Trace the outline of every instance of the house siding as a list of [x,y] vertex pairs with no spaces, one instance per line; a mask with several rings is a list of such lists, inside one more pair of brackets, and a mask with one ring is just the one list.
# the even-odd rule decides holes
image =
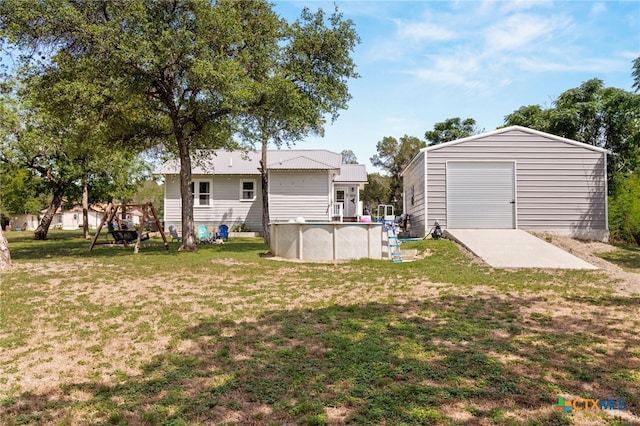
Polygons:
[[[403,190],[405,199],[404,212],[410,215],[410,223],[409,234],[411,237],[424,236],[427,232],[426,213],[425,204],[426,206],[425,179],[425,158],[424,153],[419,153],[416,161],[412,162],[403,174]],[[413,187],[414,203],[411,205],[411,187]]]
[[516,183],[517,228],[539,231],[551,231],[578,236],[590,231],[607,232],[605,154],[574,144],[519,130],[508,131],[424,152],[427,163],[427,191],[428,197],[427,224],[437,220],[446,227],[446,161],[489,161],[514,160],[517,166]]
[[306,221],[327,221],[328,217],[331,195],[331,186],[329,172],[325,170],[283,171],[276,171],[272,170],[269,174],[269,197],[270,219],[275,222],[286,221],[302,216]]
[[9,224],[13,230],[21,230],[34,231],[39,225],[39,219],[38,215],[34,214],[23,214],[19,215],[13,216],[10,220]]
[[[210,206],[194,206],[194,221],[196,225],[203,224],[214,227],[225,224],[231,228],[236,225],[244,224],[252,231],[260,232],[262,228],[262,199],[259,176],[251,175],[193,175],[192,180],[205,180],[211,182],[212,201]],[[166,227],[172,225],[181,228],[181,199],[179,177],[174,175],[168,175],[165,182],[165,191],[164,214]],[[256,197],[253,201],[240,201],[240,184],[241,180],[254,180]]]
[[[244,223],[251,231],[262,232],[262,198],[260,186],[260,177],[255,175],[193,175],[192,180],[207,180],[212,182],[212,206],[194,206],[194,223],[199,224],[206,224],[213,227],[224,223],[231,227]],[[270,195],[270,220],[275,221],[286,221],[298,217],[304,217],[306,221],[327,221],[331,187],[329,173],[325,170],[283,171],[271,170],[269,179]],[[175,175],[167,175],[165,181],[165,194],[164,207],[165,227],[172,225],[181,228],[181,201],[179,177]],[[240,200],[240,182],[246,179],[255,180],[256,199],[252,202]]]

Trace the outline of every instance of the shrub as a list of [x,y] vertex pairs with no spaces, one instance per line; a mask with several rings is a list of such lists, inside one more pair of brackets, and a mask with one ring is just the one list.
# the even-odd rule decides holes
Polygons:
[[241,224],[233,226],[232,231],[233,232],[249,232],[250,230],[248,226],[244,223]]
[[635,242],[640,246],[640,173],[634,173],[622,179],[616,187],[615,191],[609,198],[609,225],[611,238],[616,241]]

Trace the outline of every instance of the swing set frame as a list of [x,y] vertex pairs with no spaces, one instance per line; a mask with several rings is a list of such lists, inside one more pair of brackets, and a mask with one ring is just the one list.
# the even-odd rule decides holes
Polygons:
[[[169,244],[162,228],[161,223],[151,202],[147,202],[142,204],[123,204],[109,203],[106,208],[103,218],[98,227],[91,244],[88,250],[92,251],[97,242],[102,230],[104,226],[107,226],[109,234],[113,236],[116,244],[121,244],[126,247],[135,240],[134,253],[138,253],[142,241],[149,238],[148,233],[139,232],[134,230],[129,230],[124,228],[118,214],[120,210],[124,211],[128,208],[137,208],[143,211],[142,225],[146,224],[148,221],[153,220],[163,240],[166,250],[169,250]],[[116,223],[117,229],[110,229],[110,224]]]

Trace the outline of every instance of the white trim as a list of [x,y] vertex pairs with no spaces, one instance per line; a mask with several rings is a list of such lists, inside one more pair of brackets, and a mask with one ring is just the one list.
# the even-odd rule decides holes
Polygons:
[[609,231],[608,218],[608,174],[607,153],[605,152],[603,153],[604,169],[604,190],[605,212],[605,228],[608,234]]
[[[240,188],[239,197],[239,201],[242,202],[251,202],[255,201],[257,194],[257,180],[255,179],[250,179],[242,178],[244,179],[240,179],[239,190]],[[245,182],[249,182],[253,184],[253,197],[251,198],[244,198],[245,189],[244,188],[244,184]]]
[[428,156],[426,152],[423,153],[424,169],[423,171],[424,175],[424,224],[423,237],[426,237],[430,229],[429,225],[428,208],[428,165],[427,167]]
[[513,193],[514,201],[513,205],[514,225],[514,229],[519,229],[518,226],[518,166],[517,160],[513,160],[514,183],[514,195]]

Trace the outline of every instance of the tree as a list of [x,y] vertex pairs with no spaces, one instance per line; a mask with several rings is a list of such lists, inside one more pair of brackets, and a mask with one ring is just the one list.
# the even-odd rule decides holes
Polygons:
[[342,158],[342,163],[345,164],[358,164],[357,158],[355,154],[354,154],[352,150],[344,150],[341,152]]
[[[262,68],[252,69],[251,76],[255,88],[263,102],[250,108],[241,115],[241,136],[252,145],[261,144],[260,170],[261,174],[262,211],[263,236],[266,244],[270,245],[268,168],[267,149],[270,142],[279,148],[284,144],[289,145],[309,134],[324,135],[325,115],[330,115],[333,122],[337,118],[339,110],[346,108],[350,97],[346,80],[358,77],[353,60],[350,55],[359,40],[350,20],[344,20],[336,8],[328,18],[321,9],[312,14],[308,9],[304,9],[300,18],[289,26],[279,20],[280,29],[292,41],[283,48],[280,43],[275,43],[260,55],[264,60]],[[271,12],[269,8],[259,11],[268,18],[255,21],[257,27],[250,31],[257,38],[250,43],[265,47],[264,39],[271,39],[274,23]],[[259,14],[254,10],[254,16]]]
[[609,194],[613,193],[620,178],[637,169],[640,150],[640,125],[638,119],[640,115],[640,95],[615,88],[605,88],[602,81],[598,79],[592,79],[582,83],[579,87],[567,90],[560,95],[551,108],[543,109],[538,106],[526,106],[505,117],[505,125],[521,125],[607,149],[612,153],[608,157],[608,180]]
[[5,107],[3,115],[6,120],[2,124],[1,158],[4,163],[10,164],[19,169],[27,169],[38,176],[50,190],[52,195],[49,205],[35,233],[35,239],[46,239],[49,226],[56,210],[60,207],[65,192],[70,184],[80,177],[74,156],[65,154],[64,143],[67,139],[66,130],[58,126],[58,121],[32,104],[25,101],[21,103],[9,95],[2,98],[2,103]]
[[478,129],[476,122],[473,118],[469,118],[462,120],[458,117],[446,119],[444,122],[435,123],[434,130],[425,132],[425,138],[429,146],[443,143],[467,137],[473,135],[481,133],[483,131]]
[[389,200],[398,210],[400,206],[399,203],[402,199],[402,181],[400,175],[420,149],[426,147],[426,142],[423,141],[416,137],[405,135],[398,140],[393,137],[387,136],[376,144],[377,154],[371,157],[372,164],[385,170],[390,176]]
[[47,205],[47,199],[42,195],[46,193],[46,188],[38,177],[30,170],[22,164],[14,164],[0,161],[0,209],[3,213],[12,214],[38,214]]
[[634,80],[633,87],[637,93],[638,92],[640,91],[640,56],[633,61],[632,76]]
[[0,271],[10,270],[12,264],[9,247],[8,243],[2,231],[0,226]]
[[505,125],[512,126],[519,126],[528,127],[539,130],[544,131],[543,129],[549,129],[549,110],[544,110],[538,105],[530,105],[528,106],[522,106],[517,110],[505,117]]
[[618,241],[635,241],[636,244],[640,245],[640,171],[629,175],[621,179],[614,192],[609,199],[609,220],[611,239]]
[[369,173],[367,176],[368,183],[362,191],[360,197],[366,204],[370,206],[372,212],[381,204],[390,204],[390,185],[391,177],[382,175],[379,173]]
[[[113,138],[138,149],[164,137],[180,162],[180,185],[182,197],[182,213],[183,249],[192,250],[196,248],[193,220],[193,195],[191,191],[191,156],[198,148],[228,147],[243,118],[255,117],[260,138],[274,137],[270,130],[279,126],[264,127],[260,118],[297,119],[295,128],[317,125],[318,121],[310,120],[304,107],[311,105],[311,116],[316,117],[318,112],[333,111],[334,106],[347,99],[345,85],[333,86],[334,80],[344,81],[340,69],[350,70],[353,63],[337,64],[324,60],[334,45],[325,46],[322,42],[342,36],[340,31],[332,31],[324,26],[322,14],[312,14],[305,10],[299,22],[289,27],[274,14],[270,4],[263,0],[219,0],[165,1],[143,0],[84,2],[47,0],[31,5],[19,0],[7,0],[0,4],[0,27],[21,47],[40,47],[52,52],[51,59],[39,64],[39,73],[47,72],[63,59],[77,68],[70,79],[80,84],[95,84],[96,79],[109,83],[101,110],[108,126],[114,131]],[[263,114],[265,105],[277,105],[277,99],[300,93],[301,103],[286,103],[271,116]],[[342,18],[335,14],[329,19],[334,28],[351,30],[351,25],[337,25]],[[316,98],[319,89],[326,96]],[[294,108],[287,114],[283,114],[286,108]]]

